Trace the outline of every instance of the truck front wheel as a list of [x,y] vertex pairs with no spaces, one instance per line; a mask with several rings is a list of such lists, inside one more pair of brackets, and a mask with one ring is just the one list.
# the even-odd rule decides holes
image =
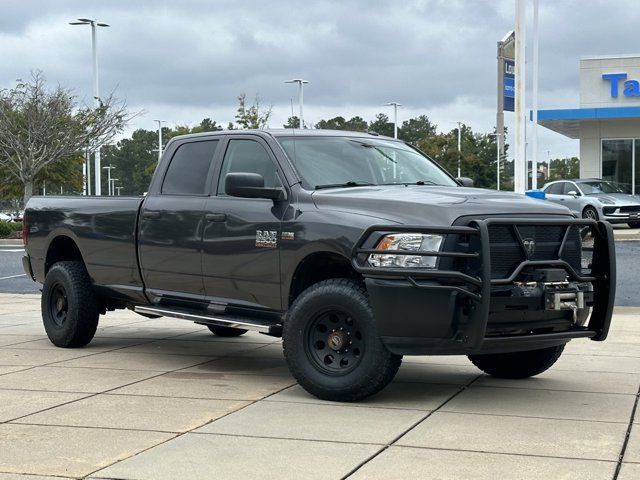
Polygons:
[[379,338],[365,287],[350,279],[329,279],[313,285],[296,299],[288,313],[284,323],[283,336],[284,353],[291,373],[305,390],[319,398],[334,401],[357,401],[377,393],[393,379],[401,363],[402,356],[390,353]]
[[42,291],[41,304],[42,317],[47,336],[54,345],[67,348],[80,347],[87,345],[92,339],[96,332],[99,319],[99,311],[89,276],[82,262],[74,261],[63,261],[52,266],[46,276]]
[[481,370],[488,374],[498,378],[515,379],[519,379],[526,378],[540,374],[548,369],[558,360],[564,349],[565,344],[558,346],[534,350],[526,351],[497,354],[489,354],[469,355],[468,357],[473,364]]

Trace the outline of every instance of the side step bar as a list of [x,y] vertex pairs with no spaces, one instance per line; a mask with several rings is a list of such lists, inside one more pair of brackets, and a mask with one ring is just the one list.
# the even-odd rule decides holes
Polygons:
[[282,325],[280,324],[261,320],[235,316],[229,316],[225,315],[215,316],[179,309],[171,309],[159,307],[140,306],[136,306],[134,311],[138,313],[177,318],[192,321],[199,324],[221,326],[256,331],[267,335],[279,337],[282,335]]

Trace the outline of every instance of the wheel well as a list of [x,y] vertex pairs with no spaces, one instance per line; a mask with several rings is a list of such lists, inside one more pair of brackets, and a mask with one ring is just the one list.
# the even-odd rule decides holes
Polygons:
[[64,236],[59,236],[52,241],[47,252],[45,264],[45,275],[51,267],[56,263],[62,261],[83,261],[81,253],[76,244],[70,237]]
[[312,285],[321,281],[333,278],[352,278],[362,282],[362,278],[353,268],[349,260],[345,256],[330,252],[319,252],[308,256],[299,264],[292,278],[291,285],[289,292],[289,306],[305,290]]

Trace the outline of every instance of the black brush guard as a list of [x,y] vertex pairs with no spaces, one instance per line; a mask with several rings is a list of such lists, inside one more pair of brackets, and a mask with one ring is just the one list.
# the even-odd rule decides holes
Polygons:
[[[490,218],[470,221],[469,226],[431,227],[408,225],[380,225],[369,227],[355,245],[352,254],[352,264],[356,271],[364,276],[368,287],[376,285],[371,294],[386,292],[384,288],[402,284],[425,293],[438,294],[453,292],[459,297],[468,299],[465,309],[468,319],[459,326],[453,338],[421,339],[389,335],[389,331],[382,333],[382,339],[392,351],[405,354],[485,352],[504,350],[527,349],[563,343],[573,338],[589,338],[595,341],[603,341],[607,336],[612,316],[615,293],[615,248],[613,232],[610,223],[600,221],[575,219],[557,219],[525,220],[514,218]],[[492,286],[512,284],[521,273],[529,267],[538,268],[564,268],[570,281],[587,282],[593,284],[593,302],[591,315],[585,326],[574,325],[566,331],[519,335],[485,336],[490,315]],[[492,278],[489,228],[493,225],[524,226],[561,226],[566,228],[563,238],[554,258],[546,260],[531,260],[521,237],[517,234],[525,259],[505,278]],[[442,246],[447,246],[446,235],[462,235],[479,240],[479,245],[475,252],[446,251],[379,250],[374,247],[382,236],[395,233],[445,234]],[[417,268],[388,268],[371,266],[367,260],[370,254],[426,256],[475,262],[479,265],[479,274],[470,274],[464,271]],[[593,251],[590,271],[586,275],[561,258],[570,230],[576,227],[584,231],[588,229],[593,237]],[[425,311],[420,321],[429,322],[429,312]],[[403,312],[397,311],[397,321],[402,322]],[[451,308],[459,308],[458,302],[451,302]]]

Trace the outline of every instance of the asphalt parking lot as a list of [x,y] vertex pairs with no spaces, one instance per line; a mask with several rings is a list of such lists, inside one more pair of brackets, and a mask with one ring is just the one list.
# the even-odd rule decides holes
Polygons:
[[395,381],[379,395],[358,405],[321,402],[301,390],[287,372],[279,340],[253,333],[234,339],[215,338],[205,328],[179,320],[161,319],[149,320],[129,312],[114,312],[102,318],[95,340],[85,349],[57,349],[47,341],[41,325],[38,294],[0,294],[0,478],[22,478],[22,474],[77,478],[152,479],[198,478],[441,479],[640,479],[640,412],[635,412],[640,384],[640,308],[618,307],[609,340],[602,344],[586,341],[574,341],[554,368],[534,379],[518,381],[497,380],[480,373],[463,357],[407,357]]

